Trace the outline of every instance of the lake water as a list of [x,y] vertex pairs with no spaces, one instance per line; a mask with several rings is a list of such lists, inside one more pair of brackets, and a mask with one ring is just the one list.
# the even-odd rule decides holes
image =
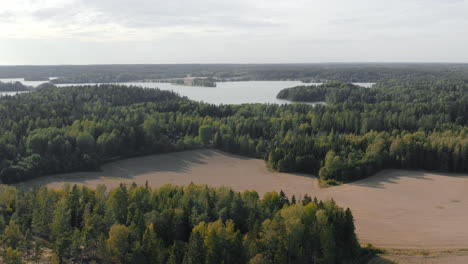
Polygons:
[[[49,81],[25,81],[24,78],[0,78],[0,82],[13,82],[13,83],[18,81],[22,83],[23,85],[36,87],[37,86],[44,83],[46,83]],[[53,79],[56,77],[52,77],[49,79]]]
[[[27,86],[31,86],[35,87],[41,84],[48,82],[49,81],[25,81],[24,78],[0,78],[0,82],[5,82],[3,83],[9,82],[13,82],[13,83],[18,81]],[[0,97],[2,96],[9,95],[13,95],[11,96],[21,93],[25,93],[29,91],[24,91],[16,92],[18,91],[12,92],[1,92],[0,90]]]
[[[285,100],[275,98],[281,89],[302,85],[319,85],[319,83],[312,84],[305,84],[299,81],[243,81],[241,82],[218,82],[216,87],[207,87],[187,86],[175,85],[168,83],[151,83],[147,82],[119,83],[125,85],[131,85],[152,88],[158,88],[162,90],[170,90],[194,100],[214,104],[233,104],[256,103],[285,104],[296,103],[301,103]],[[371,87],[374,83],[355,83],[365,87]],[[321,104],[325,104],[322,102],[315,103],[306,102],[304,103],[312,105]],[[57,85],[61,87],[70,86],[70,84]]]
[[[127,83],[117,83],[124,85],[131,85],[152,88],[158,88],[162,90],[170,90],[194,100],[214,104],[233,104],[256,103],[289,104],[294,102],[286,100],[282,100],[275,98],[279,91],[283,89],[301,85],[318,85],[316,84],[305,84],[299,81],[244,81],[240,82],[218,82],[216,87],[207,87],[187,86],[175,85],[168,83],[135,82]],[[93,84],[60,84],[59,87],[63,87],[75,85],[95,85]],[[371,87],[374,83],[355,83],[365,87]],[[25,82],[20,79],[9,79],[21,81],[25,84],[32,82]],[[306,103],[312,105],[323,104],[323,102],[317,103]],[[1,82],[6,79],[0,79]],[[36,82],[40,84],[45,82]]]
[[28,91],[17,91],[13,92],[0,92],[0,97],[2,96],[9,95],[13,96],[14,95],[22,93],[27,93]]
[[187,86],[175,85],[168,83],[125,83],[123,84],[152,88],[158,88],[162,90],[170,90],[196,101],[201,101],[213,104],[233,104],[256,103],[273,103],[280,104],[291,103],[290,101],[277,99],[276,96],[280,90],[302,84],[298,81],[244,81],[242,82],[221,82],[217,83],[217,87],[207,87]]

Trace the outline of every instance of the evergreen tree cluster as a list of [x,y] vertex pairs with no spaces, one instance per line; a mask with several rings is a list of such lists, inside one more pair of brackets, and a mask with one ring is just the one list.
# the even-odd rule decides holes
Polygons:
[[1,82],[0,80],[0,92],[12,92],[27,91],[31,90],[31,87],[26,86],[22,84],[22,83],[18,81],[14,82]]
[[209,77],[207,78],[197,78],[193,79],[192,84],[192,86],[211,87],[215,87],[217,86],[216,81],[214,78]]
[[355,235],[352,212],[339,207],[332,201],[321,202],[306,196],[298,200],[294,196],[290,201],[283,192],[268,192],[261,199],[255,191],[236,192],[224,187],[214,188],[193,184],[183,187],[166,185],[156,189],[133,185],[129,186],[123,185],[108,192],[103,184],[94,189],[82,186],[65,185],[63,189],[54,190],[44,187],[26,191],[3,185],[0,186],[0,242],[1,258],[6,263],[22,263],[26,261],[37,263],[166,263],[202,264],[238,263],[359,263],[364,256]]
[[52,173],[95,170],[104,162],[120,158],[212,146],[228,152],[265,159],[274,169],[285,172],[302,172],[319,174],[323,180],[346,182],[366,177],[386,168],[420,169],[468,173],[468,82],[461,80],[404,80],[378,83],[376,88],[362,88],[349,84],[340,84],[331,90],[348,90],[361,96],[346,96],[347,100],[334,99],[337,103],[312,107],[304,104],[282,105],[269,104],[215,105],[192,101],[168,91],[114,85],[82,86],[59,88],[49,84],[38,88],[36,92],[0,98],[0,178],[3,183],[17,182]]

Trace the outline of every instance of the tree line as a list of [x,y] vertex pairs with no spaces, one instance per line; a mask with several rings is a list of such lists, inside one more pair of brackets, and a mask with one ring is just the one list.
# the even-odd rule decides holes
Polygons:
[[61,77],[53,82],[60,83],[76,83],[121,82],[178,78],[183,78],[187,76],[198,77],[212,77],[218,81],[261,80],[302,80],[306,82],[320,82],[334,80],[353,82],[376,82],[384,80],[401,79],[408,76],[426,78],[443,76],[448,77],[468,77],[468,66],[464,64],[445,64],[385,63],[320,63],[318,64],[191,64],[115,65],[61,65],[39,66],[0,66],[0,78],[18,78],[39,77],[43,79],[50,77]]
[[349,83],[330,82],[317,86],[302,86],[285,89],[278,94],[278,98],[300,101],[325,101],[329,105],[323,108],[335,110],[338,115],[329,112],[324,114],[319,121],[322,125],[327,124],[329,131],[333,131],[332,140],[342,146],[330,149],[321,161],[320,175],[322,179],[328,180],[349,181],[365,177],[385,168],[422,169],[444,171],[467,172],[468,152],[467,126],[468,122],[468,79],[446,79],[440,78],[415,78],[380,82],[371,88],[360,87]]
[[37,92],[0,98],[0,178],[5,183],[17,182],[52,173],[67,172],[97,169],[103,162],[119,158],[212,146],[228,152],[265,159],[275,170],[287,172],[296,171],[319,174],[324,181],[346,182],[366,177],[386,168],[422,169],[457,172],[468,172],[468,131],[467,86],[465,82],[454,81],[441,84],[412,82],[401,84],[386,83],[384,89],[398,99],[382,100],[375,103],[357,102],[346,102],[314,107],[302,104],[282,105],[269,104],[215,105],[191,101],[169,91],[112,85],[88,86],[57,88],[51,85],[40,87]]
[[95,189],[74,185],[55,190],[42,187],[27,191],[0,185],[0,246],[2,263],[87,263],[204,263],[208,264],[229,263],[363,263],[367,253],[361,249],[355,234],[352,213],[337,206],[334,201],[318,201],[308,196],[298,199],[294,196],[290,199],[282,192],[268,192],[261,199],[256,191],[235,192],[225,187],[214,188],[192,184],[182,187],[167,185],[154,189],[133,184],[109,190],[102,184]]

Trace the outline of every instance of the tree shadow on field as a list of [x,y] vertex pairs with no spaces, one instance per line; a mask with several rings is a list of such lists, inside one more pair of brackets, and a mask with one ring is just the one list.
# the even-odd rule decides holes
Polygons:
[[239,156],[212,149],[201,149],[197,150],[193,150],[145,156],[119,160],[101,165],[101,171],[89,172],[79,172],[59,174],[52,175],[48,175],[17,184],[14,186],[27,189],[36,186],[59,183],[62,185],[67,183],[74,184],[86,184],[87,181],[104,178],[111,179],[122,180],[128,182],[134,179],[138,176],[160,172],[175,173],[190,173],[193,167],[205,164],[212,158],[219,156],[225,156],[238,158],[247,160],[252,158]]
[[378,256],[377,256],[373,258],[366,263],[369,264],[395,264],[398,262],[394,262],[385,258]]
[[192,167],[199,165],[206,164],[209,158],[215,156],[219,156],[220,154],[214,151],[206,149],[201,150],[176,152],[172,153],[143,156],[127,159],[105,164],[101,167],[103,176],[107,177],[124,178],[133,178],[134,176],[146,174],[150,173],[165,172],[186,173],[190,172]]
[[468,175],[464,174],[450,173],[445,173],[425,171],[399,170],[396,169],[392,170],[384,170],[372,176],[355,182],[349,183],[349,185],[354,185],[372,188],[378,188],[385,189],[387,184],[397,184],[401,182],[404,178],[408,178],[421,180],[428,181],[432,181],[434,180],[427,176],[430,174],[442,177],[460,177],[458,178],[466,177],[468,180]]

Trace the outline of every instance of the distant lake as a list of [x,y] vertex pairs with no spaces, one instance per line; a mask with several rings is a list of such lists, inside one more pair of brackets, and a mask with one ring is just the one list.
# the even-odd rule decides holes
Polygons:
[[[0,78],[0,82],[8,83],[9,82],[15,83],[16,82],[20,82],[25,85],[27,86],[31,86],[35,87],[41,84],[49,82],[47,81],[25,81],[24,78]],[[1,92],[0,90],[0,97],[2,96],[9,95],[13,95],[11,96],[21,93],[26,93],[29,91],[23,91],[5,92]]]
[[[24,78],[0,78],[0,82],[17,82],[17,81],[22,83],[22,84],[27,86],[31,86],[35,87],[44,83],[46,83],[49,81],[25,81]],[[54,79],[54,77],[49,78],[52,79]]]
[[[215,104],[233,104],[256,103],[284,104],[297,103],[286,100],[277,99],[276,96],[281,89],[302,85],[318,85],[321,83],[312,83],[306,84],[299,81],[243,81],[239,82],[218,82],[216,87],[206,87],[188,86],[174,85],[170,83],[136,82],[116,83],[123,85],[131,85],[150,88],[158,88],[162,90],[170,90],[175,92],[182,96],[185,96],[192,100]],[[0,81],[10,80],[15,81],[17,80],[27,85],[35,86],[27,83],[38,83],[38,85],[45,82],[26,82],[22,79],[0,79]],[[56,86],[63,87],[77,85],[96,85],[94,84],[60,84]],[[365,87],[371,87],[374,83],[354,83]],[[322,101],[317,103],[306,103],[311,105],[324,104]]]
[[6,92],[1,92],[0,90],[0,97],[7,95],[11,95],[11,96],[22,93],[26,93],[30,91],[22,91]]
[[[171,90],[183,96],[186,96],[190,99],[197,101],[201,101],[213,104],[234,104],[257,103],[283,104],[298,103],[285,100],[275,98],[281,89],[302,85],[319,85],[319,83],[315,83],[305,84],[299,81],[242,81],[240,82],[218,82],[216,87],[207,87],[187,86],[175,85],[168,83],[155,83],[145,82],[123,83],[118,83],[124,85],[131,85],[152,88],[158,88],[162,90]],[[365,87],[371,87],[374,83],[355,83]],[[317,103],[306,103],[311,105],[322,104],[324,102],[319,102]],[[60,87],[66,86],[70,86],[73,84],[61,84]]]

